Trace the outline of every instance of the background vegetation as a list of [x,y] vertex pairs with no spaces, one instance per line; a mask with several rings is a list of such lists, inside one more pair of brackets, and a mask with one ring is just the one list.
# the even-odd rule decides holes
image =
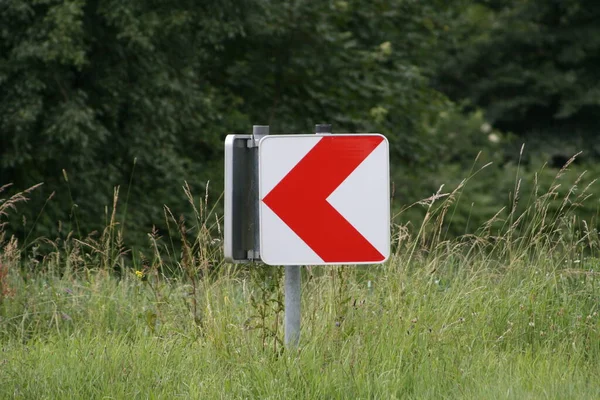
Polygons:
[[[393,179],[397,209],[436,192],[441,184],[451,190],[459,184],[481,151],[477,164],[495,163],[482,172],[469,207],[457,209],[451,232],[458,235],[489,218],[509,201],[519,158],[521,172],[530,176],[546,162],[549,168],[560,168],[575,153],[586,150],[576,161],[582,169],[594,169],[597,158],[595,135],[598,103],[597,54],[600,41],[595,33],[600,8],[593,0],[545,1],[413,1],[300,1],[279,3],[261,0],[195,2],[175,0],[169,2],[93,0],[5,0],[0,7],[0,183],[12,183],[11,194],[44,183],[12,217],[7,230],[26,242],[38,237],[63,238],[73,233],[82,238],[105,227],[115,185],[120,187],[125,242],[133,246],[145,245],[145,236],[155,225],[164,233],[162,206],[167,204],[175,215],[189,215],[181,187],[186,181],[193,192],[203,193],[210,180],[210,198],[216,203],[222,189],[222,145],[226,133],[250,131],[252,124],[271,124],[273,132],[311,132],[315,123],[331,122],[337,132],[378,131],[392,141]],[[422,209],[411,209],[402,216],[416,225],[423,214]],[[581,208],[587,217],[595,215],[596,203]]]

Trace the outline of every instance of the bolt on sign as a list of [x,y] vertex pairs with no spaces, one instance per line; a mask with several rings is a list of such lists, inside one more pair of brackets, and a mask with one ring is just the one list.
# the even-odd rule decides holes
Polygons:
[[258,144],[259,225],[260,247],[260,257],[265,264],[280,265],[371,264],[384,262],[390,254],[389,144],[385,137],[378,134],[319,134],[313,135],[273,135],[263,137]]

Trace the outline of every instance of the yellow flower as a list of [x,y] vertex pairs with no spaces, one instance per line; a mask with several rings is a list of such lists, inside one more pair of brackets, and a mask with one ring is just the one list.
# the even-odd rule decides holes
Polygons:
[[138,277],[136,278],[142,279],[144,277],[144,273],[142,271],[138,270],[137,271],[136,269],[135,274]]
[[381,43],[379,47],[381,52],[384,56],[388,56],[392,54],[392,43],[388,41]]

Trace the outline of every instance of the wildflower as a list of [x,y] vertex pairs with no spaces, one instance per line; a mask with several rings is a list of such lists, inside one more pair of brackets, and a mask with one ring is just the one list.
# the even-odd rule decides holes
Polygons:
[[488,136],[488,140],[493,143],[499,143],[500,141],[500,136],[498,134],[494,133],[490,133]]
[[142,279],[144,276],[144,272],[139,270],[137,270],[136,269],[135,274],[138,279]]
[[348,8],[349,7],[348,2],[344,1],[339,1],[335,3],[336,8],[340,11],[346,11]]
[[492,126],[488,123],[486,122],[481,125],[480,129],[482,133],[490,133],[492,129]]
[[382,54],[386,56],[387,56],[391,55],[392,51],[392,46],[391,42],[387,41],[382,43],[381,43],[379,47]]

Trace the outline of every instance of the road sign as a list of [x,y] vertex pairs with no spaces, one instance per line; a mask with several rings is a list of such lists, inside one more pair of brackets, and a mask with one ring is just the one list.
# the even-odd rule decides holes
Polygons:
[[263,262],[272,265],[367,264],[384,262],[390,255],[389,149],[387,138],[377,134],[327,134],[323,135],[276,135],[263,137],[259,143],[260,255]]

